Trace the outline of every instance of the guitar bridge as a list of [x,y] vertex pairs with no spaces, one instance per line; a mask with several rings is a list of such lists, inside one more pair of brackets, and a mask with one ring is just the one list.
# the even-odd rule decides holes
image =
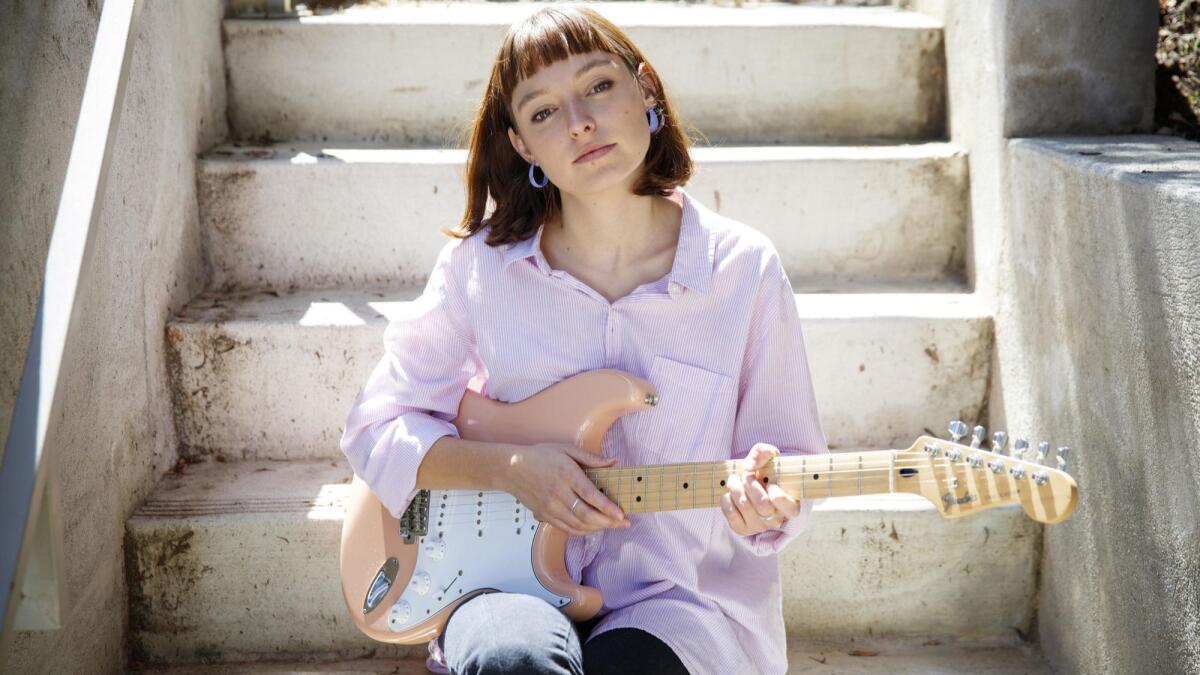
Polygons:
[[428,532],[428,515],[430,495],[429,490],[419,490],[401,517],[399,523],[399,532],[405,544],[413,544],[420,537],[425,536]]

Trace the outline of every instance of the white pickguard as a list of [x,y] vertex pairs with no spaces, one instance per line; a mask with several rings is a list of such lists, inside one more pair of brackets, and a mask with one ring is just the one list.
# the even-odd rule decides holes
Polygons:
[[419,550],[413,575],[406,589],[390,609],[388,623],[391,630],[400,632],[424,621],[461,597],[477,589],[486,588],[537,596],[556,607],[563,607],[570,599],[550,592],[538,581],[533,569],[532,551],[534,535],[539,524],[532,514],[511,495],[500,491],[430,490],[428,535],[419,539]]

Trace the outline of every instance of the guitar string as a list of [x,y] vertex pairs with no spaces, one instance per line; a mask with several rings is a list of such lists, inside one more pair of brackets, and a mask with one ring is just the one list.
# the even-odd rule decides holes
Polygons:
[[[704,509],[717,508],[716,504],[690,508],[657,508],[644,511],[627,511],[625,515],[643,515],[647,513],[655,513],[679,511],[700,510]],[[469,518],[465,519],[452,517],[442,519],[443,524],[437,527],[443,530],[451,527],[462,526],[471,522]],[[1020,498],[1020,493],[998,493],[991,496],[996,499],[1005,499],[1013,497]],[[488,518],[483,521],[484,525],[495,523],[506,522],[508,518]],[[521,518],[525,522],[519,525],[523,529],[531,519],[533,523],[543,523],[529,514],[529,518]],[[802,501],[812,501],[818,499],[823,499],[827,497],[814,497]],[[856,495],[836,495],[832,498],[851,497]]]
[[[851,474],[854,478],[875,472],[889,472],[894,468],[913,468],[905,461],[898,461],[894,463],[884,462],[874,466],[865,466],[861,468],[843,469],[837,468],[833,470],[823,469],[799,471],[791,470],[777,471],[775,481],[778,485],[784,482],[795,484],[802,480],[807,485],[810,477],[817,481],[821,475],[836,477],[828,480],[839,480],[842,475]],[[637,495],[639,491],[629,489],[621,490],[620,483],[623,478],[633,478],[637,479],[647,477],[649,471],[632,471],[628,472],[614,472],[593,478],[593,483],[599,480],[615,480],[618,485],[618,494]],[[971,467],[965,463],[951,463],[947,460],[937,460],[935,466],[929,466],[930,461],[918,459],[909,461],[919,462],[921,466],[931,469],[952,469],[959,466],[972,472],[982,473],[988,470],[985,466]],[[713,467],[707,471],[698,468],[704,464],[698,464],[697,469],[684,474],[682,468],[688,464],[681,464],[676,472],[677,477],[690,477],[694,481],[703,479],[707,473],[710,480],[719,475]],[[485,496],[484,506],[508,501],[513,498],[505,492],[493,490],[482,491]],[[1047,466],[1028,464],[1029,467],[1057,470]],[[936,483],[947,479],[946,478],[925,479]],[[466,489],[460,491],[465,493],[480,492]],[[491,499],[500,495],[507,495],[499,500]],[[911,482],[911,477],[900,477],[907,482]],[[808,457],[820,457],[824,455],[809,455]],[[449,492],[445,490],[438,490],[439,493]],[[662,487],[662,480],[660,476],[660,491]],[[884,476],[874,476],[880,479]],[[722,474],[727,476],[732,474]]]
[[[964,461],[952,462],[946,459],[931,460],[919,457],[892,461],[882,458],[876,458],[873,464],[862,466],[860,454],[842,458],[839,453],[821,453],[810,455],[786,455],[778,459],[837,457],[839,461],[828,463],[833,469],[820,469],[804,470],[786,469],[775,472],[777,484],[783,481],[807,480],[810,476],[850,474],[856,476],[873,471],[889,471],[894,468],[954,469],[959,466],[972,472],[982,472],[988,470],[986,466],[972,467]],[[619,491],[622,480],[647,478],[653,469],[659,468],[660,480],[667,466],[676,466],[676,476],[689,476],[717,475],[717,468],[722,462],[733,463],[740,461],[736,459],[666,465],[641,465],[633,467],[617,467],[602,469],[604,473],[588,477],[595,483],[600,480],[617,481]],[[1004,468],[1009,468],[1008,462],[1019,462],[1029,470],[1047,469],[1057,471],[1054,467],[1004,457],[1007,461]],[[481,491],[487,496],[508,495],[500,490]],[[462,488],[462,492],[481,492]],[[696,466],[685,474],[687,466]],[[858,462],[858,468],[842,468],[848,466],[853,467]],[[727,476],[739,472],[731,471]],[[911,480],[910,476],[903,479]]]
[[[733,464],[742,460],[717,460],[710,462],[681,463],[674,465],[642,465],[635,467],[608,468],[600,470],[588,469],[584,473],[596,472],[597,477],[620,475],[627,478],[639,475],[648,475],[654,470],[664,466],[676,466],[682,471],[687,466],[696,466],[691,472],[713,472],[722,462]],[[785,469],[775,472],[780,475],[857,472],[858,468],[844,469],[844,467],[857,467],[860,458],[855,455],[844,461],[837,461],[827,465],[835,467],[832,471],[824,468],[815,468],[811,470]],[[874,465],[867,465],[873,468],[927,466],[932,461],[926,458],[916,457],[907,459],[897,458],[894,462],[881,458],[870,460]],[[1005,456],[995,456],[1012,464],[1018,462],[1027,466],[1057,470],[1054,466],[1036,464],[1034,461],[1020,460]],[[965,459],[954,462],[944,459],[933,460],[937,466],[950,467],[960,466],[974,470]],[[787,460],[803,457],[807,459],[829,457],[829,454],[816,454],[812,455],[789,455],[779,458]]]
[[[476,506],[456,505],[447,510],[438,510],[431,513],[431,517],[440,516],[440,520],[460,524],[479,519],[489,523],[508,521],[511,515],[493,512],[481,515],[473,514],[466,518],[462,516],[476,510]],[[635,500],[639,493],[631,492],[623,496],[618,494],[617,502],[627,502],[626,513],[646,513],[637,509]],[[824,497],[824,495],[802,498],[797,501],[809,501],[820,499],[861,496],[852,492]],[[664,505],[665,499],[660,499],[653,511],[689,510],[685,508],[669,508]],[[1013,496],[1011,492],[1002,493],[989,489],[987,493],[989,497],[998,499]],[[923,486],[929,484],[945,487],[950,487],[940,480],[925,479],[919,482]],[[890,493],[883,490],[869,490],[862,495],[867,496]],[[878,486],[886,485],[880,475],[870,479]],[[832,481],[844,485],[851,481],[839,479]],[[716,507],[716,502],[699,508]],[[529,512],[522,504],[522,515]],[[650,507],[651,501],[640,502]],[[823,491],[827,488],[823,485],[819,487]],[[511,505],[515,504],[515,500],[507,503]],[[906,494],[909,492],[901,492],[895,494]],[[986,486],[991,487],[990,482]]]
[[[780,485],[797,486],[802,484],[814,486],[815,490],[827,490],[827,484],[843,485],[853,482],[857,484],[860,478],[866,481],[883,482],[888,478],[886,469],[865,469],[861,472],[855,471],[853,477],[836,477],[809,481],[807,477],[798,476],[779,478],[771,482]],[[479,503],[478,499],[472,504],[456,498],[454,507],[465,507],[468,511],[479,507],[489,507],[499,504],[515,504],[517,500],[507,493],[501,492],[487,493],[495,498]],[[648,490],[641,490],[626,488],[619,492],[615,490],[601,490],[607,497],[615,494],[619,496],[650,496]],[[720,487],[723,491],[726,487],[720,485],[720,481],[702,479],[683,481],[679,484],[694,482],[701,490],[706,482],[710,488]],[[946,478],[920,478],[916,480],[920,484],[943,484],[958,477],[950,476]],[[645,484],[652,490],[658,487],[660,501],[665,501],[662,480],[659,485],[655,486],[650,481]],[[914,481],[911,477],[900,477],[905,485],[912,485]],[[430,510],[437,509],[436,504],[430,504]],[[1014,479],[1014,481],[1031,482],[1026,479]],[[985,473],[981,470],[981,474],[985,478],[990,477]],[[438,491],[443,494],[455,491]],[[712,493],[711,498],[716,500],[716,495]],[[674,490],[678,493],[686,490]],[[821,498],[820,494],[812,498]],[[826,476],[831,475],[825,471]],[[880,475],[881,470],[885,475]]]
[[[780,484],[787,483],[791,485],[798,485],[802,483],[815,486],[819,483],[809,483],[810,476],[814,481],[819,481],[821,475],[833,477],[818,485],[823,486],[832,481],[844,481],[843,475],[850,474],[855,481],[864,476],[871,478],[880,479],[887,476],[878,473],[886,474],[892,471],[893,466],[900,468],[911,468],[907,466],[901,466],[900,461],[893,464],[884,462],[877,466],[866,466],[860,469],[845,469],[802,471],[792,471],[788,470],[777,472],[774,482]],[[681,470],[677,472],[677,482],[702,482],[706,476],[715,485],[718,474],[713,468],[708,471],[696,470],[684,474]],[[617,495],[636,495],[645,492],[628,488],[622,489],[620,485],[622,478],[644,478],[633,474],[649,474],[645,471],[638,471],[628,475],[620,474],[609,474],[593,479],[593,483],[606,478],[610,481],[614,479],[618,485]],[[514,498],[506,492],[490,490],[481,492],[486,496],[482,506],[489,506],[498,503],[507,503]],[[921,461],[922,465],[932,469],[954,468],[957,464],[948,462],[948,460],[940,460],[936,466],[928,467],[929,461]],[[936,483],[957,477],[952,476],[929,478],[922,476],[920,480]],[[973,476],[977,472],[986,476],[987,467],[981,466],[977,468],[970,467]],[[908,483],[912,481],[911,477],[901,476],[902,480]],[[678,477],[690,477],[690,481],[678,481]],[[663,488],[665,481],[660,477],[659,490]],[[1045,468],[1052,468],[1033,464],[1030,467]],[[477,492],[472,490],[459,490],[465,493]],[[969,468],[968,464],[961,464],[962,468]],[[436,491],[442,493],[449,492],[444,490]],[[645,481],[648,486],[650,481]]]
[[[888,458],[879,457],[877,453],[898,452],[909,453],[913,451],[895,451],[884,450],[870,452],[873,462],[879,462],[877,466],[863,467],[863,458],[867,453],[828,453],[780,455],[773,459],[777,467],[781,459],[793,463],[796,458],[813,458],[828,457],[830,468],[825,470],[817,469],[810,471],[802,469],[798,471],[793,469],[775,470],[775,484],[797,486],[812,485],[819,490],[816,484],[807,482],[809,475],[817,481],[822,473],[828,476],[850,473],[860,482],[864,473],[870,471],[889,471],[895,468],[925,467],[930,469],[955,467],[955,463],[946,459],[934,460],[926,457]],[[684,473],[689,465],[697,467],[687,473],[694,478],[705,473],[715,476],[718,467],[722,462],[735,465],[740,459],[732,459],[667,465],[641,465],[629,467],[614,467],[603,469],[603,475],[588,476],[594,483],[598,480],[616,478],[618,498],[622,496],[621,485],[622,479],[640,478],[656,466],[660,473],[660,499],[665,483],[662,479],[667,466],[674,466],[677,480]],[[462,512],[476,511],[501,503],[507,504],[512,497],[507,493],[492,490],[483,491],[487,498],[481,503],[477,502],[475,506],[466,505]],[[1029,467],[1059,471],[1055,468],[987,453],[1011,462],[1020,462]],[[827,490],[832,488],[831,483],[835,478],[826,479]],[[857,461],[858,468],[843,469],[839,467],[852,466]],[[972,471],[984,471],[985,467],[971,467]],[[716,480],[711,480],[710,490],[715,490]],[[632,490],[628,496],[636,497],[638,493]],[[903,477],[907,483],[911,481],[911,477]],[[975,450],[987,452],[976,448],[969,448],[968,451]],[[933,482],[939,482],[944,479],[935,478]],[[473,492],[473,490],[462,490],[462,492]],[[963,467],[970,466],[964,462]],[[715,503],[715,493],[712,497]]]

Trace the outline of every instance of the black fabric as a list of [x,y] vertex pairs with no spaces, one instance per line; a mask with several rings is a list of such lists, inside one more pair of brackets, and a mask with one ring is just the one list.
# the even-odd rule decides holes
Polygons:
[[[583,645],[583,664],[586,675],[615,675],[619,674],[636,675],[689,675],[688,670],[669,646],[650,633],[637,628],[618,628],[602,633]],[[585,641],[598,620],[594,619],[575,626],[579,630],[581,642]]]

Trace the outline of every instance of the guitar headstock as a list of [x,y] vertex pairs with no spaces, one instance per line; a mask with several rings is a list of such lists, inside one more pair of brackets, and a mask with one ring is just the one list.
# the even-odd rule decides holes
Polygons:
[[949,427],[951,441],[923,435],[907,450],[897,451],[897,465],[912,469],[906,478],[903,469],[896,483],[896,490],[918,494],[932,502],[944,517],[958,517],[1005,504],[1019,503],[1030,518],[1043,523],[1056,523],[1065,520],[1074,510],[1077,500],[1077,483],[1066,471],[1069,448],[1060,446],[1052,454],[1049,442],[1042,442],[1033,450],[1025,439],[1016,438],[1008,450],[1008,435],[1002,431],[992,434],[990,449],[983,449],[987,431],[981,426],[974,427],[967,445],[961,443],[967,432],[966,424],[956,420]]

